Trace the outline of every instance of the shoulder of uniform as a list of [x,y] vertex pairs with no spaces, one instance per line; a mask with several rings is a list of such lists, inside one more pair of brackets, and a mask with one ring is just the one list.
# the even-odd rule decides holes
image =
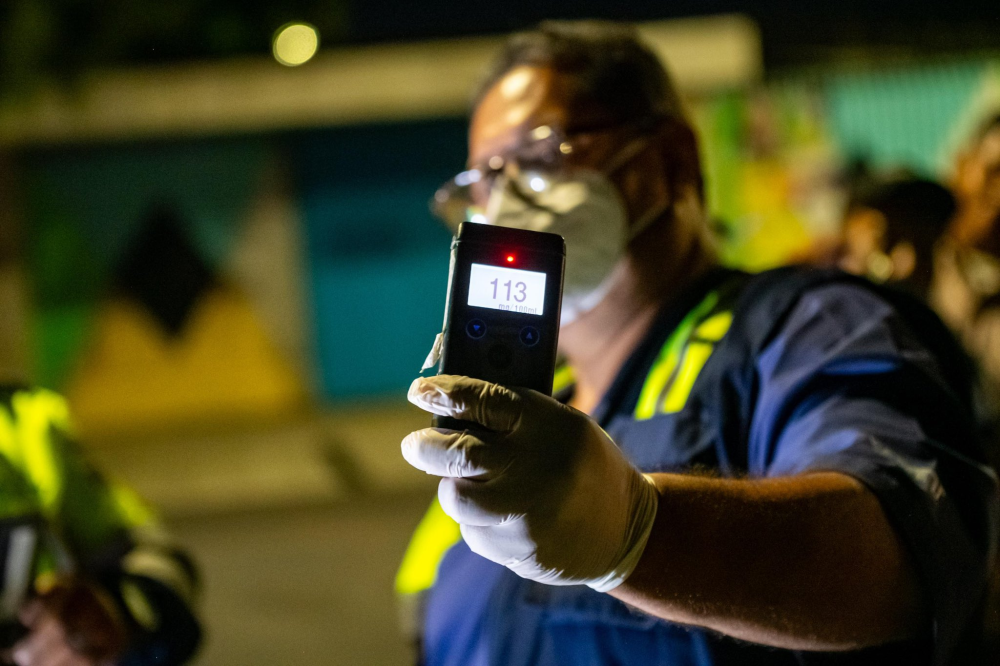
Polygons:
[[738,304],[734,311],[734,328],[739,327],[754,349],[761,349],[774,339],[798,304],[810,294],[822,294],[831,299],[849,299],[868,308],[875,308],[877,304],[892,311],[913,338],[941,361],[951,384],[964,392],[975,372],[971,362],[952,333],[929,306],[915,295],[838,270],[797,266],[791,266],[771,270],[752,276],[741,293]]
[[741,289],[734,308],[734,328],[741,330],[752,348],[762,348],[769,342],[787,319],[790,313],[806,294],[826,287],[839,285],[858,288],[883,301],[887,300],[882,294],[880,289],[866,280],[839,270],[804,266],[786,266],[765,271],[749,276]]
[[916,296],[892,287],[874,283],[864,278],[835,269],[800,266],[790,266],[770,270],[750,276],[739,298],[742,311],[756,310],[765,312],[771,318],[777,320],[788,313],[804,296],[822,291],[841,299],[846,293],[880,302],[898,312],[907,319],[913,318],[938,320],[936,316],[928,305]]

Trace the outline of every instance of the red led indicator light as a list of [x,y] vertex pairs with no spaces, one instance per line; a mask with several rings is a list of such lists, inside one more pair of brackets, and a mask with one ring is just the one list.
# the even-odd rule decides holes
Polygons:
[[506,259],[508,263],[512,263],[514,261],[515,257],[512,255],[508,255],[506,258]]

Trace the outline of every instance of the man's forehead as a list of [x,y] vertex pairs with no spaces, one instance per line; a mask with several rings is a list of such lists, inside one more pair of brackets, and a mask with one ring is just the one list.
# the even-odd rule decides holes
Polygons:
[[548,67],[528,66],[519,66],[510,70],[487,91],[475,110],[470,126],[470,150],[476,154],[471,156],[473,160],[502,152],[526,132],[540,125],[566,126],[569,94],[566,76]]

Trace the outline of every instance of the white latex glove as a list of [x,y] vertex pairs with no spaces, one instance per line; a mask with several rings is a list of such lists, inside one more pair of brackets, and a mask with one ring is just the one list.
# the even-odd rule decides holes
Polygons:
[[465,377],[443,375],[415,380],[407,396],[412,403],[431,413],[471,421],[485,428],[463,431],[429,428],[413,432],[402,441],[402,455],[412,466],[441,478],[438,494],[442,509],[460,524],[463,538],[473,551],[529,579],[552,585],[585,584],[603,593],[616,587],[630,575],[643,551],[656,513],[658,496],[651,482],[630,464],[607,434],[588,416],[532,390],[508,388]]

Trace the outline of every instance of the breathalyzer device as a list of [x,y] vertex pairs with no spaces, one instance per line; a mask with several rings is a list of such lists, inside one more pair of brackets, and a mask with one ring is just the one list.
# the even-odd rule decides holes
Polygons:
[[[555,234],[465,222],[460,225],[451,247],[451,259],[439,373],[467,376],[511,387],[525,387],[551,396],[555,368],[565,260],[565,245],[562,237]],[[455,419],[438,418],[434,425],[455,427]]]

